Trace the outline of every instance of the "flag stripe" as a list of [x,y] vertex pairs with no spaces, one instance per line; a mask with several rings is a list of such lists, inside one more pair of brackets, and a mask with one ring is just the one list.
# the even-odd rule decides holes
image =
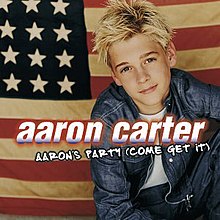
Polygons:
[[[196,49],[192,50],[180,51],[177,52],[177,63],[176,68],[181,68],[187,71],[195,71],[207,69],[215,69],[220,68],[220,63],[218,62],[220,59],[220,47],[215,47],[217,48]],[[89,59],[90,67],[92,74],[92,76],[110,76],[110,69],[102,62],[98,62],[97,59],[98,59],[98,55],[89,55]]]
[[220,45],[220,25],[214,25],[216,26],[202,27],[198,27],[182,29],[177,29],[176,32],[174,39],[174,42],[177,50],[188,50],[193,49],[206,48],[219,47]]
[[217,48],[212,48],[200,49],[181,51],[177,52],[177,63],[176,67],[188,71],[195,71],[202,70],[215,69],[220,68],[220,63],[218,62],[220,59],[220,47],[215,47]]
[[[113,81],[112,77],[105,77],[99,76],[101,77],[97,77],[93,76],[95,77],[91,77],[91,84],[93,89],[92,90],[92,98],[94,98],[94,99],[98,97],[101,92],[108,87],[111,82]],[[98,85],[100,86],[95,86]]]
[[3,213],[18,215],[28,215],[49,216],[65,216],[69,215],[70,216],[93,215],[95,214],[95,209],[94,202],[90,200],[72,201],[61,201],[49,200],[35,199],[31,199],[25,198],[27,199],[17,198],[6,198],[2,197],[1,200],[0,212]]
[[[200,3],[180,5],[161,6],[160,8],[162,13],[166,16],[168,21],[172,26],[174,28],[188,28],[195,27],[210,26],[219,25],[220,21],[219,10],[215,10],[220,7],[220,1],[215,1],[217,2]],[[103,8],[85,8],[85,19],[87,27],[87,32],[92,32],[96,29],[98,20],[101,18],[104,13],[105,9]],[[193,17],[192,15],[193,12]]]
[[205,70],[195,71],[191,72],[192,74],[193,75],[200,80],[206,83],[213,84],[219,86],[220,86],[220,68],[218,69],[213,69]]
[[[215,25],[217,26],[203,27],[186,28],[174,30],[177,32],[176,33],[173,39],[177,50],[186,50],[204,48],[219,47],[220,45],[220,25]],[[94,54],[97,52],[92,52],[94,36],[93,33],[89,32],[87,34],[87,41],[88,49],[90,54]],[[215,36],[214,38],[213,36],[213,32]],[[200,37],[199,41],[198,37]]]
[[58,152],[61,151],[67,152],[70,150],[78,150],[83,158],[79,159],[82,161],[87,159],[84,152],[85,150],[90,148],[90,144],[77,144],[73,145],[67,144],[64,140],[59,143],[53,144],[55,143],[47,144],[40,144],[42,145],[36,144],[21,144],[23,145],[16,144],[14,139],[0,139],[0,149],[1,149],[0,153],[0,157],[1,159],[12,160],[31,160],[33,161],[37,152],[52,151]]
[[[42,181],[77,181],[75,182],[84,181],[91,181],[89,160],[71,161],[62,161],[44,162],[40,162],[20,160],[2,160],[1,158],[0,162],[1,168],[5,168],[0,170],[0,177],[20,179],[19,180],[37,181],[41,180]],[[14,171],[16,167],[16,172]]]
[[68,181],[62,182],[54,182],[27,181],[15,179],[5,178],[0,178],[0,193],[1,197],[7,197],[30,198],[37,198],[55,200],[84,200],[84,199],[88,200],[92,199],[93,190],[93,186],[92,182],[76,182],[78,181],[72,182]]
[[17,130],[19,123],[23,120],[17,119],[0,119],[0,138],[13,138],[13,140],[16,136],[16,133],[18,129]]
[[32,118],[37,119],[39,118],[43,120],[46,119],[54,120],[52,119],[65,120],[84,120],[90,118],[91,109],[94,104],[95,100],[91,100],[75,101],[77,100],[69,101],[65,101],[43,100],[34,100],[20,99],[16,99],[0,98],[0,106],[2,106],[0,109],[0,114],[1,118],[27,118],[25,119]]
[[[182,4],[199,3],[206,2],[210,2],[210,0],[177,0],[179,1],[175,0],[152,0],[151,2],[158,6],[172,5],[175,4],[175,5]],[[84,0],[84,6],[88,8],[97,8],[104,7],[107,1],[107,0],[106,1],[102,0]],[[212,0],[212,2],[217,1],[219,0]]]

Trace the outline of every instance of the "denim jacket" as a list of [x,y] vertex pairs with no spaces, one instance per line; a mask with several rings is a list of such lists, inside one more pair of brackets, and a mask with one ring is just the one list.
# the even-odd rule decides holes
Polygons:
[[[97,219],[132,219],[136,220],[141,219],[151,219],[149,212],[147,210],[141,211],[136,207],[135,200],[148,177],[151,171],[153,162],[153,156],[149,155],[136,157],[129,157],[122,153],[121,157],[106,157],[95,159],[91,159],[91,171],[93,180],[95,184],[94,197],[97,213]],[[177,120],[184,118],[191,120],[202,118],[212,118],[220,121],[220,88],[216,86],[205,84],[192,77],[191,75],[181,70],[175,69],[171,69],[171,75],[170,92],[164,104],[167,108],[167,112],[175,115]],[[119,120],[126,120],[133,122],[139,118],[139,113],[137,108],[132,99],[128,95],[123,88],[118,86],[113,82],[98,98],[92,112],[92,119],[100,119],[105,125],[105,129],[102,143],[99,147],[106,149],[114,146],[109,140],[110,133],[115,123]],[[196,159],[194,150],[190,147],[190,152],[178,154],[173,157],[172,155],[163,150],[162,158],[164,169],[168,179],[170,189],[165,199],[169,203],[177,204],[185,201],[192,194],[192,189],[189,179],[190,172],[192,169],[192,161]],[[122,149],[126,148],[128,146],[123,146]]]

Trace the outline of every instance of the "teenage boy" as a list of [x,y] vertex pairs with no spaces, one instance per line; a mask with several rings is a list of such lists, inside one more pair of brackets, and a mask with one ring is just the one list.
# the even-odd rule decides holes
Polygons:
[[[111,70],[114,81],[98,98],[92,113],[92,119],[101,120],[105,126],[101,148],[108,149],[114,146],[110,139],[111,133],[116,122],[123,120],[134,122],[141,119],[147,121],[160,121],[168,113],[176,116],[176,120],[183,119],[191,120],[200,119],[220,119],[220,91],[219,87],[205,84],[200,82],[184,71],[177,69],[172,69],[176,63],[176,51],[172,39],[172,29],[154,5],[144,0],[129,1],[121,0],[109,0],[108,9],[100,21],[95,38],[95,48]],[[135,219],[169,219],[194,219],[201,215],[208,219],[220,219],[220,134],[217,130],[208,143],[211,149],[200,153],[195,151],[194,147],[189,148],[189,152],[183,152],[174,156],[166,151],[166,146],[162,147],[163,151],[161,155],[149,155],[134,157],[129,157],[124,153],[127,145],[121,146],[122,152],[120,156],[96,158],[91,160],[92,177],[95,184],[94,197],[98,219]],[[154,144],[164,144],[159,142],[159,133]]]

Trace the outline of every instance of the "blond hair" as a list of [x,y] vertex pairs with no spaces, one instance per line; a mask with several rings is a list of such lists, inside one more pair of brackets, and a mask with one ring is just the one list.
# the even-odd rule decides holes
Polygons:
[[110,62],[108,54],[109,47],[115,42],[122,41],[130,38],[136,34],[140,33],[144,34],[150,38],[148,39],[158,42],[162,47],[165,50],[168,44],[172,38],[173,33],[172,29],[158,10],[158,8],[151,3],[145,0],[109,0],[106,6],[107,9],[104,15],[99,22],[99,26],[95,32],[95,36],[94,43],[95,41],[94,51],[97,51],[99,54],[99,60],[103,59],[106,64],[110,66]]

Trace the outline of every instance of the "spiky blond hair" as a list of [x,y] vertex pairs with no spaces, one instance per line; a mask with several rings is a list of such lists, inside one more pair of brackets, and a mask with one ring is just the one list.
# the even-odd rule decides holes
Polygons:
[[162,47],[165,50],[170,40],[172,39],[173,31],[169,24],[167,23],[165,19],[158,10],[158,8],[151,3],[145,0],[109,0],[106,6],[107,8],[103,17],[100,19],[98,27],[95,32],[95,36],[94,43],[95,41],[94,51],[97,51],[99,54],[99,60],[103,59],[106,64],[110,66],[110,62],[108,54],[109,48],[114,42],[122,41],[130,38],[136,34],[141,33],[146,35],[150,39],[159,43]]

